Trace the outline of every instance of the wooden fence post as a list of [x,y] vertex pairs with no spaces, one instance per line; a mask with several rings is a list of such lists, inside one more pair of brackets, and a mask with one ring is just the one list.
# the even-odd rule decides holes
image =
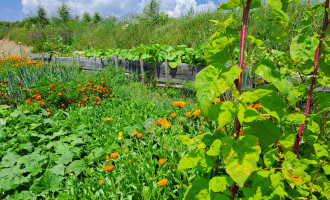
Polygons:
[[140,64],[141,72],[142,82],[144,86],[145,83],[144,70],[144,62],[141,58],[140,60]]
[[118,72],[119,60],[118,56],[116,56],[114,57],[115,61],[116,72]]
[[165,63],[165,77],[166,81],[165,86],[168,87],[169,83],[169,70],[170,72],[169,67],[168,61],[166,58]]

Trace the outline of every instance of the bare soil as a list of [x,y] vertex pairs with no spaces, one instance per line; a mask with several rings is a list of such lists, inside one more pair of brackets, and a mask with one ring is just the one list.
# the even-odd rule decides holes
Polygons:
[[[6,57],[7,56],[20,56],[20,48],[18,44],[10,40],[6,39],[2,39],[1,41],[0,39],[0,58],[2,58],[3,57],[2,52],[3,51]],[[32,51],[32,47],[28,47],[28,46],[21,45],[22,49],[22,54],[24,57],[28,57],[28,56],[31,52]]]

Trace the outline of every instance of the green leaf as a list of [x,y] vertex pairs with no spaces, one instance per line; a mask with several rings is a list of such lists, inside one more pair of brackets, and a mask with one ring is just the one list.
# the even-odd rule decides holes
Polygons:
[[272,90],[260,89],[258,89],[251,92],[251,91],[246,92],[241,95],[242,102],[245,103],[253,103],[257,101],[263,97],[273,92]]
[[278,8],[274,7],[271,7],[272,12],[275,14],[277,19],[283,22],[284,22],[285,25],[288,26],[290,21],[290,19],[288,15],[282,10]]
[[230,111],[224,110],[226,111],[220,111],[218,118],[218,123],[219,123],[218,127],[219,129],[224,127],[227,124],[232,121],[232,117],[233,117],[232,113]]
[[183,199],[186,200],[203,200],[208,199],[210,198],[208,185],[209,181],[210,180],[199,178],[197,180],[196,178],[188,188],[185,194]]
[[270,145],[273,144],[280,138],[281,134],[281,133],[277,127],[272,121],[268,120],[263,120],[261,121],[255,121],[251,123],[249,123],[247,128],[244,129],[244,135],[253,135],[259,138],[261,148],[264,149]]
[[324,145],[325,147],[322,146],[316,143],[314,144],[313,144],[315,151],[316,156],[320,158],[323,157],[328,157],[329,155],[328,150],[326,149],[328,149],[326,145]]
[[304,123],[306,118],[304,114],[297,113],[295,114],[290,114],[286,116],[286,118],[285,123],[290,124],[299,124],[299,125]]
[[[319,44],[319,39],[309,36],[306,34],[298,34],[293,40],[290,49],[290,54],[293,61],[298,62],[305,62],[309,60],[314,61],[315,56],[315,52]],[[310,67],[313,68],[313,66]]]
[[266,2],[270,5],[268,6],[274,7],[280,9],[282,9],[282,1],[280,0],[266,0]]
[[35,184],[31,186],[30,190],[37,194],[48,191],[55,192],[62,189],[61,188],[60,185],[63,178],[52,172],[48,171],[46,171],[43,175]]
[[260,117],[258,113],[255,109],[251,108],[249,108],[245,110],[244,117],[244,122],[252,122],[258,119],[260,119]]
[[316,93],[317,99],[318,104],[319,102],[319,110],[322,110],[326,108],[330,107],[330,93],[322,92],[318,92]]
[[207,155],[212,156],[218,156],[220,153],[220,149],[222,145],[222,141],[218,139],[216,139],[212,144],[210,148],[207,152]]
[[295,138],[296,138],[295,134],[287,134],[289,135],[282,137],[284,138],[279,139],[279,141],[280,145],[286,149],[288,149],[292,147],[293,147],[294,141],[295,143]]
[[[319,61],[318,74],[318,76],[317,81],[321,84],[326,87],[330,87],[330,67],[329,69],[330,61],[330,57],[328,54],[329,58],[328,63],[325,63],[324,60]],[[327,53],[330,54],[330,52]]]
[[209,173],[212,169],[214,164],[212,160],[209,156],[204,153],[202,155],[201,153],[201,158],[196,167],[198,170],[204,173]]
[[297,101],[297,97],[295,94],[295,88],[294,88],[292,83],[287,80],[287,77],[281,76],[280,72],[276,71],[276,67],[273,65],[275,64],[270,61],[266,61],[266,60],[261,63],[263,64],[256,65],[253,69],[255,73],[263,78],[267,81],[272,83],[283,95],[287,97],[287,99],[292,103],[290,104],[295,105]]
[[233,180],[237,183],[239,187],[243,187],[245,182],[252,172],[254,172],[257,168],[257,163],[259,160],[259,155],[261,152],[261,147],[260,149],[258,138],[250,135],[251,136],[247,136],[241,137],[240,141],[235,141],[232,137],[228,137],[222,149],[222,152],[226,171]]
[[19,157],[20,156],[16,154],[11,152],[7,152],[9,153],[6,153],[4,157],[2,158],[2,162],[0,164],[0,168],[10,167],[14,166],[17,161],[17,160]]
[[180,171],[186,169],[188,169],[193,168],[197,166],[199,161],[203,158],[200,156],[201,152],[200,150],[195,150],[197,149],[193,150],[187,154],[179,161],[178,168],[177,170]]
[[267,95],[260,99],[261,106],[262,105],[264,110],[269,114],[274,117],[280,122],[281,122],[281,119],[288,113],[287,106],[283,101],[278,95]]
[[63,176],[65,174],[64,171],[64,165],[60,164],[58,165],[56,165],[52,167],[49,171],[55,173],[55,174]]
[[275,149],[273,149],[269,151],[265,154],[264,155],[264,164],[265,164],[267,168],[269,168],[276,162],[274,161],[279,161],[278,156],[277,148]]
[[231,186],[234,183],[232,179],[228,176],[224,175],[225,176],[216,176],[212,178],[209,182],[209,189],[214,192],[222,192],[226,190],[227,188],[227,186]]
[[211,65],[219,69],[224,68],[225,68],[225,65],[230,58],[231,57],[230,48],[228,47],[232,46],[235,41],[235,38],[229,38],[226,36],[221,37],[219,32],[216,32],[211,38],[209,43],[207,43],[204,49],[204,56],[206,61],[209,66]]
[[219,70],[212,66],[208,66],[201,71],[196,76],[195,86],[197,91],[196,96],[198,100],[201,107],[202,112],[206,115],[208,115],[210,108],[217,96],[219,96],[232,86],[233,82],[238,76],[242,70],[237,67],[232,67],[228,69]]
[[242,5],[241,1],[239,0],[228,0],[230,1],[221,3],[220,7],[218,9],[219,11],[226,10],[230,10]]
[[179,138],[181,141],[183,145],[185,145],[189,146],[193,144],[194,144],[194,143],[193,139],[192,139],[185,135],[180,135]]
[[64,173],[74,172],[77,177],[81,172],[85,170],[85,166],[83,161],[81,160],[76,160],[71,163],[70,164],[66,169],[66,172]]
[[275,174],[270,175],[271,182],[271,186],[272,185],[274,190],[273,193],[274,194],[278,195],[283,198],[287,196],[288,196],[288,195],[284,188],[284,179],[282,175],[283,174],[277,173]]
[[310,119],[307,125],[308,130],[309,130],[314,133],[316,133],[320,131],[320,126],[314,121]]
[[61,156],[56,162],[55,160],[56,164],[67,164],[71,162],[73,158],[73,153],[70,151],[68,151],[62,155]]

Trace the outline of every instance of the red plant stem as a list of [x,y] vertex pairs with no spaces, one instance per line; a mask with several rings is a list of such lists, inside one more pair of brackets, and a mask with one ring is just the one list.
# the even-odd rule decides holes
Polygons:
[[295,153],[297,158],[299,158],[299,145],[302,135],[303,130],[306,122],[307,117],[310,111],[311,101],[314,88],[316,82],[316,78],[318,66],[319,58],[320,54],[320,50],[322,43],[322,39],[324,36],[327,29],[328,23],[329,25],[328,14],[327,10],[329,7],[329,0],[326,0],[325,9],[325,17],[324,24],[321,35],[320,36],[320,41],[315,53],[315,59],[314,64],[313,75],[311,84],[309,92],[306,106],[304,114],[305,114],[305,118],[304,123],[300,125],[300,128],[298,133],[296,137],[295,146]]
[[[244,58],[246,39],[246,35],[247,25],[250,7],[251,0],[247,0],[245,7],[244,6],[242,25],[242,29],[240,33],[240,52],[239,63],[238,67],[244,70]],[[242,81],[242,73],[241,73],[238,78],[238,81],[236,78],[235,83],[237,91],[241,94],[242,93],[241,89]],[[241,127],[238,119],[236,119],[235,122],[234,134],[236,131],[236,140],[240,139],[239,138],[239,131]]]
[[[244,70],[244,58],[246,39],[246,32],[248,19],[250,7],[251,0],[247,0],[247,2],[244,8],[242,25],[242,29],[240,33],[240,52],[239,63],[238,67]],[[242,72],[239,77],[238,90],[241,95],[242,76]]]

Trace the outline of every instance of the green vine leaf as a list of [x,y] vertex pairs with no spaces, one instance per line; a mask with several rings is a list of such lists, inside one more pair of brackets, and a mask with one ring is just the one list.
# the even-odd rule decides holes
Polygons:
[[[319,39],[309,36],[305,34],[298,34],[293,40],[290,49],[290,54],[293,61],[298,62],[305,62],[309,60],[314,61],[315,52],[319,44]],[[313,66],[310,67],[313,68]]]
[[30,190],[36,193],[37,194],[39,194],[45,191],[50,191],[54,192],[60,190],[61,190],[60,185],[63,178],[56,174],[52,172],[48,171],[46,171],[43,175],[35,184],[31,186]]
[[233,82],[238,76],[242,70],[237,67],[232,67],[228,69],[223,69],[223,71],[219,71],[219,70],[212,66],[208,66],[196,75],[195,87],[197,92],[196,95],[202,111],[207,116],[216,97],[223,93],[232,86]]
[[209,182],[209,189],[214,192],[222,192],[226,190],[227,188],[227,186],[231,186],[234,182],[229,176],[223,175],[225,176],[216,176],[212,178]]
[[279,161],[278,156],[277,148],[275,149],[273,149],[269,151],[265,154],[264,155],[264,164],[265,164],[267,168],[269,168],[276,162],[274,161]]
[[314,144],[313,144],[315,151],[316,156],[320,158],[323,157],[327,158],[329,155],[329,153],[327,149],[328,149],[327,146],[327,145],[322,146],[316,143]]
[[209,43],[205,46],[204,51],[204,56],[207,63],[207,65],[211,65],[217,68],[222,69],[220,68],[225,68],[225,65],[230,58],[231,57],[230,48],[236,40],[234,37],[229,38],[226,36],[221,36],[220,32],[216,32],[211,38]]
[[239,0],[228,0],[230,1],[221,3],[220,7],[217,9],[220,11],[226,10],[230,10],[242,5],[241,1]]
[[243,93],[240,98],[241,98],[243,103],[253,103],[257,101],[263,97],[273,92],[272,90],[262,89],[258,89],[251,92],[252,91],[250,91]]
[[277,127],[272,121],[268,120],[263,120],[261,121],[255,121],[251,123],[249,123],[247,128],[244,129],[244,135],[253,135],[259,138],[261,148],[264,149],[270,145],[273,144],[280,138],[281,134],[281,133]]
[[232,137],[228,137],[222,149],[222,152],[226,171],[233,180],[237,183],[239,187],[243,187],[245,182],[252,172],[254,172],[257,168],[257,163],[259,160],[259,154],[261,153],[261,149],[259,145],[259,141],[257,137],[251,135],[242,137],[239,141],[235,141]]
[[187,154],[179,161],[178,168],[177,170],[180,171],[186,169],[188,169],[196,167],[201,159],[202,159],[201,155],[201,151],[196,149],[191,151]]
[[207,155],[212,156],[218,156],[220,153],[220,149],[222,145],[222,141],[218,139],[216,139],[212,144],[210,148],[207,152]]
[[256,65],[253,69],[256,74],[262,77],[267,81],[272,83],[291,103],[293,105],[295,105],[297,101],[297,97],[295,94],[295,88],[294,88],[292,83],[288,81],[286,77],[284,77],[281,73],[277,71],[275,66],[274,65],[271,61],[266,61],[266,60],[261,63],[263,64]]
[[200,178],[195,180],[194,180],[190,186],[188,188],[185,194],[183,199],[188,200],[202,200],[209,199],[210,197],[209,190],[208,186],[209,180]]
[[269,114],[274,117],[280,122],[283,117],[288,114],[288,111],[287,106],[284,102],[282,98],[281,98],[277,95],[266,95],[260,99],[260,102],[263,107],[264,110]]

